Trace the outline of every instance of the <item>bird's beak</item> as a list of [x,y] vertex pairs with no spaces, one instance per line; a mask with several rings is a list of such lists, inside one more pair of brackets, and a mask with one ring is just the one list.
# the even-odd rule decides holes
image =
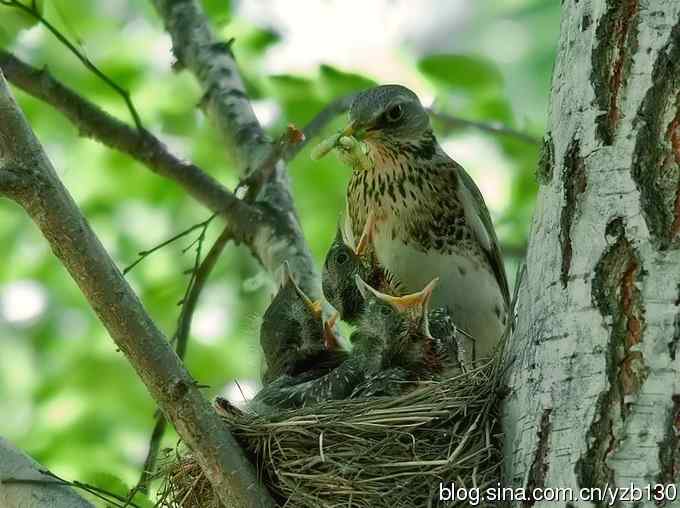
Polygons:
[[293,284],[296,292],[302,300],[313,316],[317,319],[321,319],[322,313],[322,305],[319,300],[313,301],[307,296],[297,284],[294,279],[288,261],[285,261],[283,265],[283,279],[282,286],[289,282]]
[[387,295],[380,293],[381,296],[375,295],[394,306],[399,312],[405,312],[413,309],[418,311],[422,314],[426,314],[433,291],[439,279],[435,278],[422,290],[418,292],[398,297]]
[[333,351],[339,348],[339,343],[338,338],[335,332],[335,325],[337,321],[339,315],[336,311],[327,321],[324,321],[323,326],[324,343],[325,349],[329,351]]
[[370,211],[367,218],[365,226],[356,248],[355,251],[358,256],[364,255],[367,251],[373,240],[373,235],[376,222],[375,215],[374,211]]
[[341,136],[353,137],[359,141],[363,140],[366,134],[366,129],[362,126],[355,120],[351,120],[345,127],[341,132]]
[[306,304],[316,319],[321,319],[322,315],[322,305],[320,300],[311,301],[307,296],[305,302]]
[[355,277],[355,283],[363,299],[365,300],[369,297],[369,292],[379,297],[379,295],[383,294],[379,292],[363,281],[363,279],[357,274]]
[[340,133],[344,136],[353,136],[355,133],[357,125],[356,121],[352,120],[346,126]]
[[292,282],[295,286],[296,285],[292,275],[289,263],[286,259],[283,263],[280,269],[279,280],[279,288],[284,287],[288,282]]

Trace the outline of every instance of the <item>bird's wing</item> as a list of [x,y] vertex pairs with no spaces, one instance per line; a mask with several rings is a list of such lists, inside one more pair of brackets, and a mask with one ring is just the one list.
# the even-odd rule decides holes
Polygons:
[[471,227],[480,244],[486,253],[501,288],[505,302],[509,305],[510,301],[509,287],[506,273],[492,220],[481,193],[469,174],[458,164],[454,162],[459,180],[463,187],[458,190],[464,208],[466,221]]

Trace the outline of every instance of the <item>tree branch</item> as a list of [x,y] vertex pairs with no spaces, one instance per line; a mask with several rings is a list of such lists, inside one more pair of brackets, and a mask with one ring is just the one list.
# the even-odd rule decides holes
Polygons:
[[200,168],[173,155],[162,142],[148,131],[135,129],[107,113],[100,108],[54,78],[47,70],[34,68],[5,51],[0,50],[0,68],[8,81],[30,95],[51,105],[69,119],[78,129],[81,135],[94,139],[115,150],[127,154],[159,175],[173,180],[200,202],[213,211],[219,211],[229,206],[237,206],[237,199],[221,184]]
[[[195,75],[204,93],[202,105],[212,118],[230,149],[242,180],[265,163],[275,147],[266,136],[253,111],[230,47],[233,41],[221,42],[216,38],[198,0],[151,0],[173,41],[173,51],[180,65],[188,69]],[[275,273],[281,264],[287,259],[301,288],[313,298],[320,296],[320,277],[314,266],[313,259],[303,236],[290,190],[290,186],[283,162],[279,160],[269,180],[265,183],[256,199],[270,214],[271,221],[268,227],[257,232],[250,247],[270,273]]]
[[[183,360],[185,356],[193,317],[201,293],[212,271],[231,237],[230,229],[226,227],[217,239],[206,256],[194,270],[194,274],[190,283],[183,301],[177,328],[173,337],[176,342],[175,349],[179,358]],[[158,413],[150,441],[149,450],[136,489],[146,494],[154,471],[161,442],[166,426],[166,420],[162,413]]]
[[[43,473],[44,468],[27,455],[16,448],[4,439],[0,437],[0,506],[19,506],[27,508],[39,508],[47,506],[55,508],[95,508],[92,504],[78,495],[73,489],[54,481],[51,477]],[[4,483],[10,479],[15,481]],[[27,482],[31,482],[30,486]]]
[[221,500],[230,507],[270,507],[275,506],[265,488],[258,482],[255,472],[234,438],[200,392],[195,381],[191,377],[103,247],[58,177],[12,96],[4,79],[0,73],[0,175],[9,171],[18,182],[9,196],[25,209],[49,242],[55,255],[61,260],[120,350],[124,353],[165,415],[172,423],[186,444],[190,447]]
[[441,122],[445,126],[450,129],[463,128],[472,128],[493,134],[509,136],[529,144],[540,146],[541,140],[533,136],[498,123],[489,123],[473,121],[434,111],[432,108],[426,108],[431,117],[437,121]]
[[41,14],[36,7],[35,1],[29,5],[16,0],[2,0],[0,4],[17,9],[33,17],[50,31],[55,38],[60,42],[89,70],[119,94],[123,99],[138,130],[144,130],[140,117],[131,99],[129,92],[121,87],[105,74],[63,34],[45,18]]
[[216,38],[200,5],[196,0],[151,0],[164,22],[166,29],[172,38],[174,54],[180,66],[189,69],[196,77],[204,92],[202,106],[208,111],[223,137],[229,144],[230,152],[233,156],[240,173],[245,175],[260,164],[267,156],[270,149],[270,144],[253,111],[230,47],[233,41],[223,42]]
[[[292,198],[289,193],[278,190],[268,191],[267,200],[276,206],[252,205],[241,200],[196,165],[182,160],[172,154],[159,139],[146,130],[139,131],[120,121],[57,80],[48,71],[33,68],[5,51],[0,50],[0,69],[13,84],[27,93],[51,105],[67,117],[80,131],[82,135],[98,140],[108,147],[127,154],[161,176],[171,179],[177,183],[198,201],[213,211],[221,214],[228,222],[235,240],[246,243],[254,255],[270,273],[274,273],[280,264],[287,258],[297,269],[296,274],[302,274],[300,285],[311,294],[318,294],[317,276],[313,269],[308,269],[312,264],[311,256],[305,243],[296,216],[284,212],[292,209]],[[12,186],[8,172],[0,180],[0,189]],[[285,175],[277,170],[276,181],[285,180]]]
[[331,102],[312,119],[302,131],[304,135],[303,142],[289,146],[284,155],[285,160],[291,160],[313,139],[332,121],[338,116],[348,111],[356,94],[351,94],[336,99]]

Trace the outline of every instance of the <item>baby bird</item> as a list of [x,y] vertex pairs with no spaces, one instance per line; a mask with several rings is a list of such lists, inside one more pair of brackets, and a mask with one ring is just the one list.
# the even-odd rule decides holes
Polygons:
[[266,384],[283,375],[296,376],[304,373],[306,377],[313,377],[324,373],[340,364],[346,357],[346,353],[337,347],[337,341],[334,335],[332,323],[324,323],[319,302],[312,302],[297,285],[286,261],[282,269],[282,282],[278,292],[264,314],[260,330],[260,343],[264,354],[266,369],[262,383]]
[[353,349],[346,361],[325,375],[310,380],[283,376],[261,390],[250,405],[251,410],[262,413],[271,412],[273,408],[292,408],[322,401],[344,399],[351,396],[384,395],[398,395],[405,384],[422,379],[431,379],[442,372],[446,359],[439,341],[430,335],[428,321],[428,305],[436,279],[420,292],[400,297],[394,297],[380,292],[366,284],[358,275],[354,278],[360,295],[365,301],[365,309],[351,338]]
[[339,226],[334,240],[327,254],[324,264],[322,276],[322,287],[324,295],[328,301],[338,312],[343,321],[354,324],[362,313],[364,306],[364,300],[360,293],[355,281],[355,275],[382,292],[393,294],[398,292],[399,283],[378,264],[373,247],[373,233],[375,229],[375,219],[373,214],[369,214],[361,236],[355,248],[350,244],[343,229]]
[[382,345],[380,338],[369,336],[358,341],[347,359],[333,370],[315,378],[285,375],[263,387],[249,404],[249,410],[259,414],[272,414],[281,409],[297,408],[327,400],[339,400],[349,398],[354,390],[372,376],[380,372]]
[[382,348],[382,369],[400,367],[409,372],[412,380],[430,379],[443,372],[445,359],[441,342],[431,335],[428,316],[430,299],[439,279],[434,279],[422,290],[416,293],[398,297],[383,293],[372,287],[357,276],[356,284],[365,302],[365,309],[358,323],[357,334],[353,341],[357,342],[368,336],[379,337]]

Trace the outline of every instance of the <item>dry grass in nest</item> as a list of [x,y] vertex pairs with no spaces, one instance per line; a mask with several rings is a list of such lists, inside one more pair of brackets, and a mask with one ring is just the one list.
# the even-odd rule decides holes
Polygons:
[[[406,508],[435,506],[440,484],[482,488],[494,485],[499,480],[501,456],[497,406],[498,369],[488,364],[446,381],[422,383],[414,390],[399,397],[380,397],[326,402],[268,417],[241,414],[224,418],[226,423],[257,466],[262,479],[282,506],[290,508],[349,507],[372,507]],[[165,468],[161,506],[176,508],[211,508],[220,506],[207,480],[189,454]]]

